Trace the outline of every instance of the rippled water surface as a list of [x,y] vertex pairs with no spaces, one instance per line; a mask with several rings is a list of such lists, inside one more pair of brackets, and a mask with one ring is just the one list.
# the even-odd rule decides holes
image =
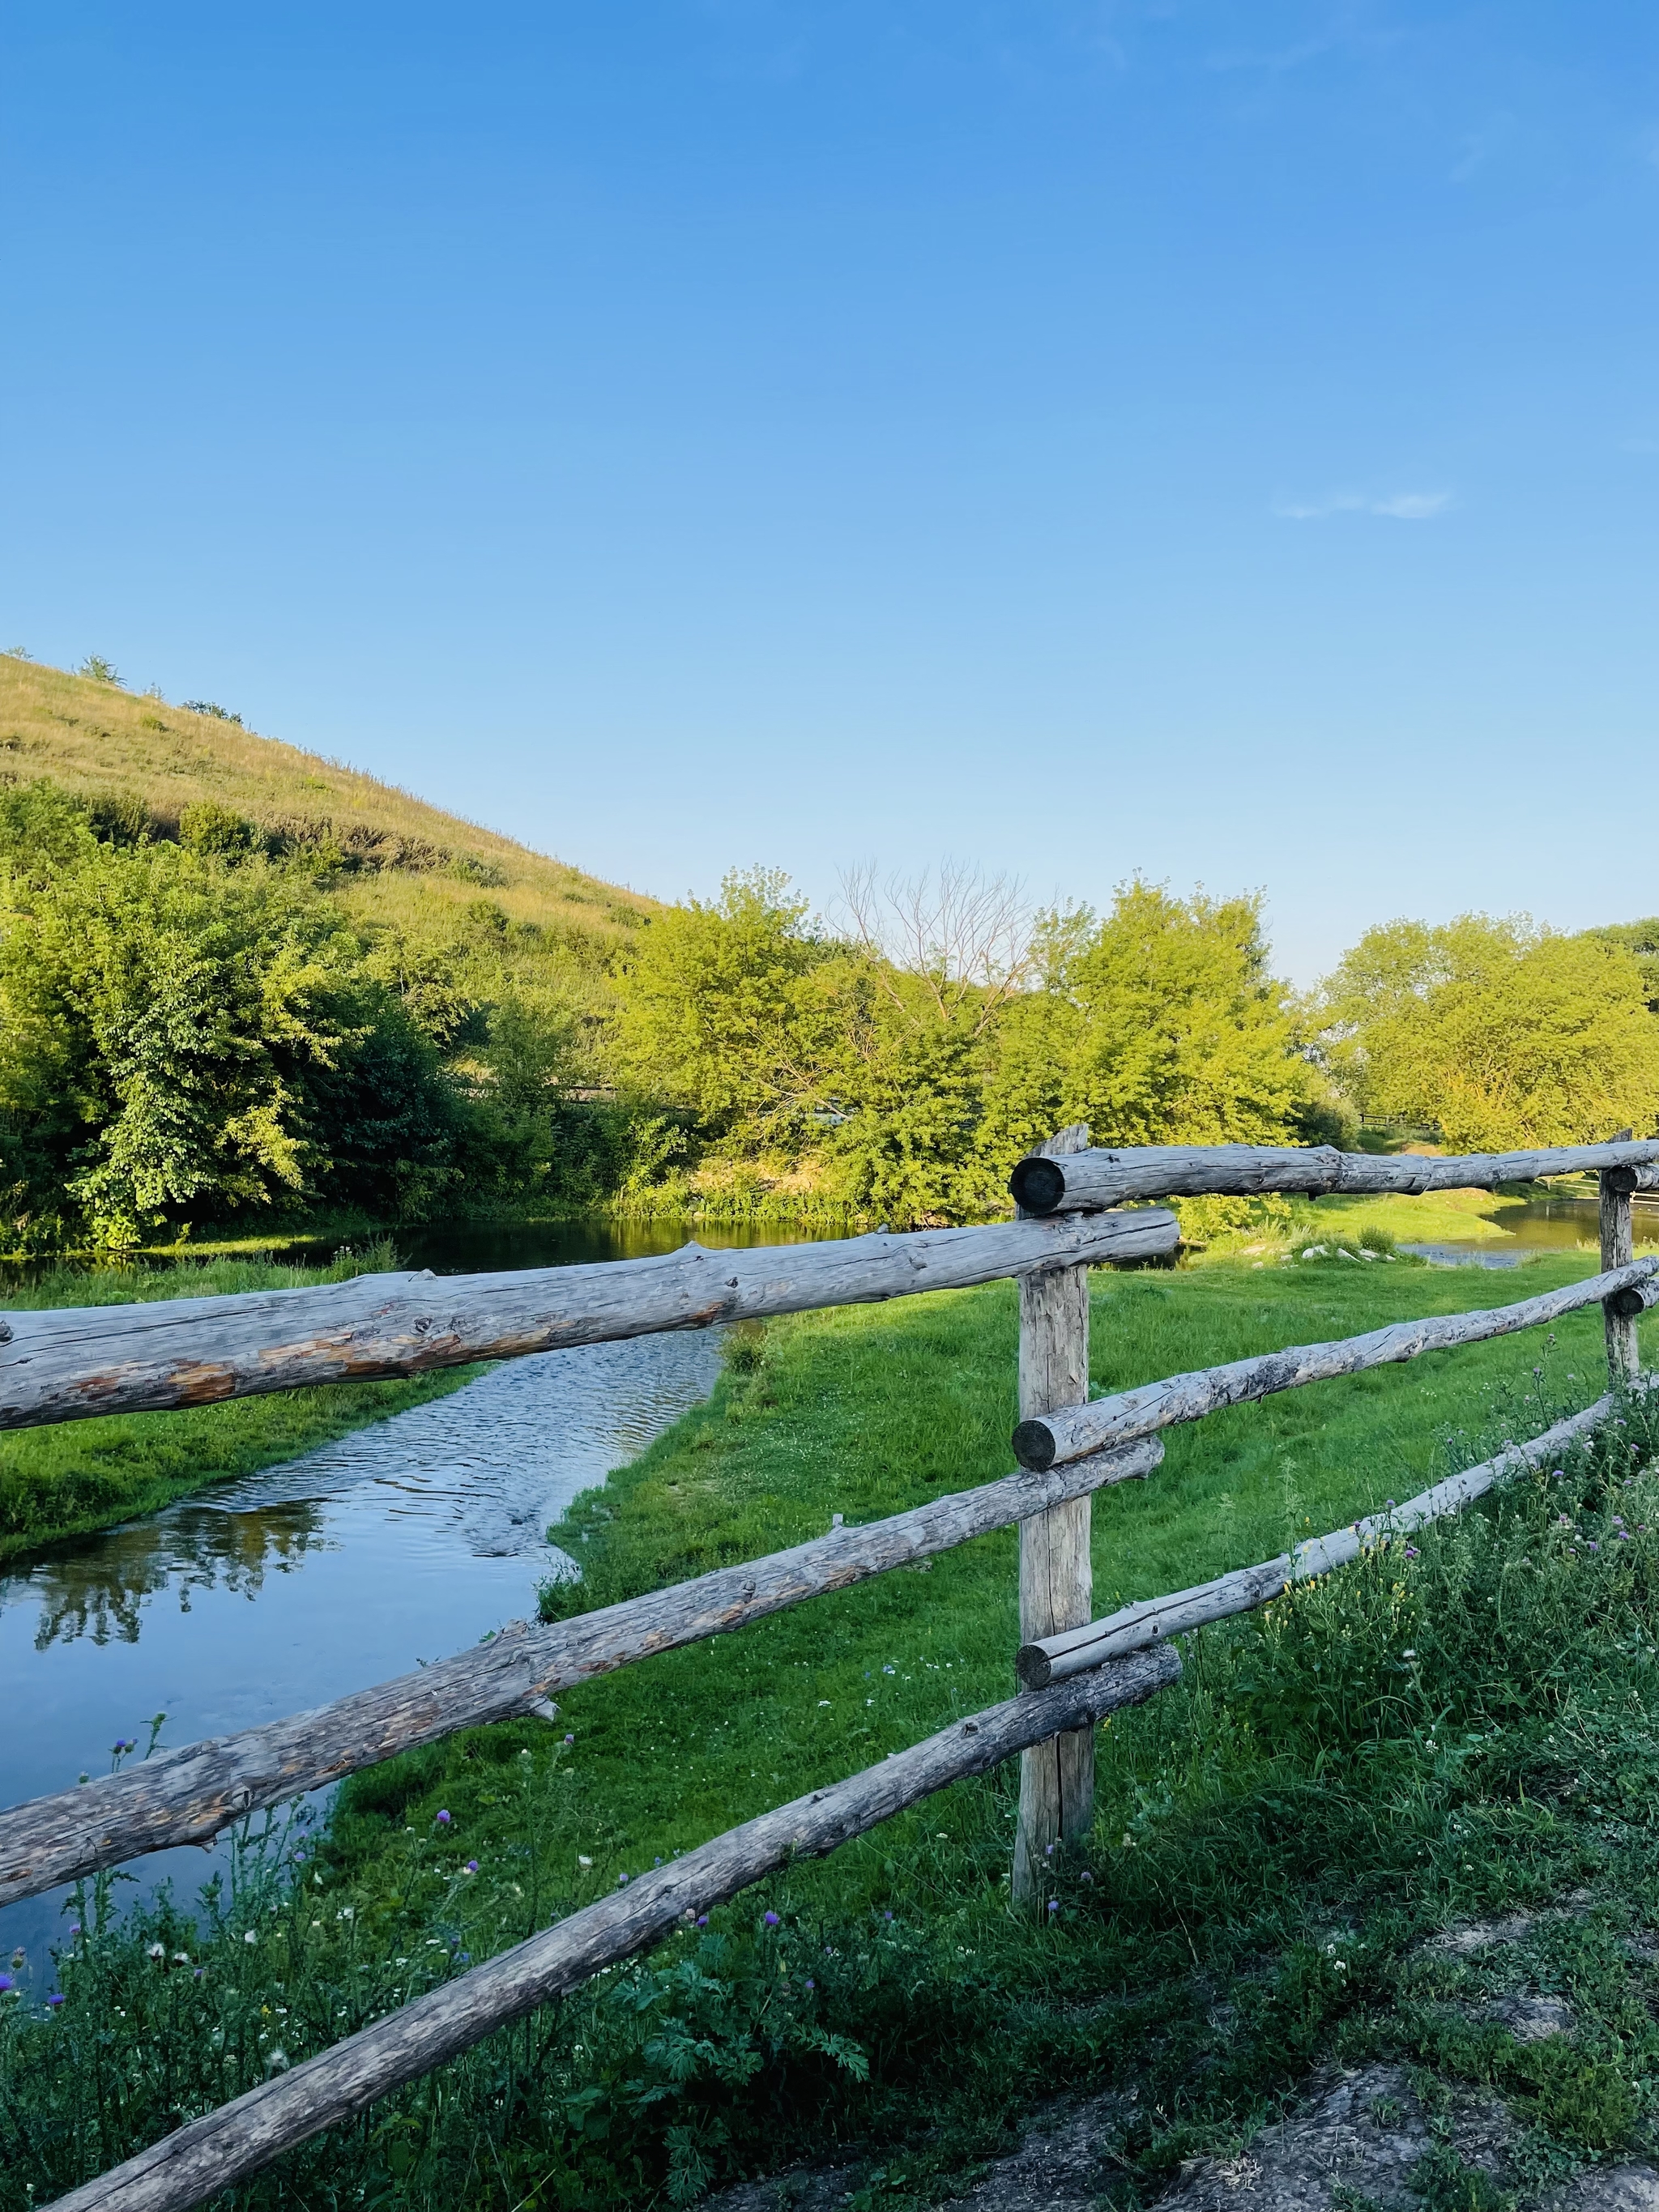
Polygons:
[[[712,1388],[720,1361],[719,1332],[690,1332],[547,1353],[503,1364],[459,1391],[257,1475],[215,1486],[141,1522],[62,1545],[0,1577],[0,1691],[5,1698],[0,1802],[15,1802],[106,1771],[117,1737],[148,1741],[149,1717],[165,1712],[164,1746],[233,1731],[312,1706],[465,1648],[506,1620],[534,1613],[538,1584],[573,1566],[544,1534],[571,1498],[631,1459]],[[684,1232],[660,1224],[627,1235],[578,1224],[537,1232],[484,1231],[404,1244],[410,1263],[453,1272],[627,1257],[684,1243]],[[0,1953],[21,1942],[38,1955],[58,1923],[61,1893],[0,1911]],[[142,1862],[146,1883],[168,1876],[191,1889],[209,1870],[201,1851],[185,1849]]]

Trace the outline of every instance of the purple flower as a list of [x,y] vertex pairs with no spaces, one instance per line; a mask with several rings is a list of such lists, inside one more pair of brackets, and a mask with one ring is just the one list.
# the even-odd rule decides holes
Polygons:
[[1405,1548],[1405,1557],[1409,1559],[1416,1559],[1419,1555],[1418,1549],[1408,1545]]
[[574,1734],[567,1733],[563,1738],[564,1744],[568,1746],[573,1745],[575,1740]]
[[465,1863],[464,1870],[471,1874],[476,1874],[479,1869],[479,1863],[475,1859],[471,1859]]
[[435,1814],[435,1824],[442,1826],[451,1825],[452,1816],[448,1810],[441,1809]]
[[775,1928],[781,1924],[780,1917],[774,1911],[769,1910],[763,1916],[763,1925]]
[[660,1867],[662,1861],[660,1856],[653,1857],[653,1867]]
[[13,1977],[9,1974],[0,1972],[0,1992],[10,1990],[14,1986]]
[[1048,1901],[1047,1911],[1050,1915],[1056,1914],[1060,1909],[1059,1900],[1052,1899]]
[[1085,1870],[1080,1873],[1079,1879],[1081,1882],[1091,1884],[1092,1879],[1091,1872]]
[[804,1987],[808,1990],[813,1990],[816,1985],[814,1980],[808,1978],[804,1981]]
[[1052,1842],[1045,1846],[1045,1856],[1052,1856],[1054,1850],[1054,1845]]
[[112,1754],[119,1754],[132,1747],[127,1740],[118,1739],[112,1748]]
[[628,1873],[624,1871],[619,1874],[617,1879],[618,1887],[626,1886],[629,1879]]
[[893,1913],[890,1911],[884,1911],[883,1916],[884,1920],[890,1923],[894,1918]]
[[697,1917],[696,1925],[700,1928],[705,1928],[708,1925],[709,1917],[707,1913]]
[[46,2001],[48,2008],[56,2009],[64,2002],[64,1998],[62,1993],[53,1992],[48,1996]]
[[82,1930],[79,1923],[73,1923],[68,1930],[70,1938],[73,1940],[79,1937]]
[[1594,1540],[1588,1541],[1587,1548],[1591,1552],[1599,1552],[1599,1543]]

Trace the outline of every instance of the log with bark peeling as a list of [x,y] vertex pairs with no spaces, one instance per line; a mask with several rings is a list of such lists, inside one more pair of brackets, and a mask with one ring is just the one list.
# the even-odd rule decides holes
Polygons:
[[1649,1258],[1510,1306],[1396,1323],[1348,1339],[1294,1347],[1164,1379],[1018,1425],[1013,1437],[1014,1455],[1027,1468],[1043,1469],[1231,1407],[1320,1380],[1337,1377],[1541,1325],[1646,1284],[1659,1272],[1659,1258]]
[[153,1850],[205,1841],[242,1816],[459,1729],[529,1714],[550,1717],[550,1693],[641,1659],[737,1628],[769,1613],[920,1559],[1115,1483],[1147,1475],[1163,1459],[1162,1443],[1150,1440],[1047,1474],[1017,1474],[975,1490],[947,1495],[881,1522],[840,1529],[795,1548],[552,1625],[516,1625],[471,1650],[322,1707],[236,1735],[165,1752],[108,1777],[0,1812],[0,1903],[7,1903]]
[[1009,1186],[1018,1206],[1037,1216],[1119,1205],[1126,1200],[1186,1195],[1250,1195],[1270,1192],[1420,1194],[1431,1191],[1496,1185],[1614,1168],[1649,1169],[1659,1164],[1659,1139],[1500,1154],[1453,1157],[1346,1154],[1331,1147],[1278,1148],[1241,1146],[1095,1148],[1065,1159],[1023,1158],[1013,1170]]
[[0,1340],[0,1431],[139,1410],[173,1409],[304,1386],[380,1378],[660,1332],[975,1285],[1044,1269],[1168,1255],[1179,1241],[1173,1216],[1152,1209],[1072,1220],[1024,1221],[718,1253],[691,1243],[672,1255],[617,1262],[469,1276],[373,1275],[322,1287],[70,1310],[11,1313]]
[[1176,1635],[1257,1608],[1281,1595],[1294,1582],[1318,1576],[1353,1561],[1370,1545],[1407,1534],[1431,1520],[1454,1513],[1510,1475],[1531,1468],[1584,1439],[1613,1413],[1618,1401],[1610,1394],[1523,1444],[1508,1446],[1493,1459],[1469,1468],[1395,1508],[1298,1546],[1293,1553],[1226,1574],[1202,1585],[1130,1605],[1084,1627],[1028,1643],[1018,1653],[1017,1672],[1026,1688],[1037,1691]]
[[1180,1676],[1176,1654],[1163,1648],[956,1722],[927,1740],[866,1770],[754,1820],[674,1860],[199,2119],[193,2120],[110,2172],[56,2200],[55,2212],[185,2212],[532,2010],[665,1936],[687,1916],[703,1912],[796,1857],[822,1856],[951,1784],[986,1771],[1031,1743],[1146,1700]]

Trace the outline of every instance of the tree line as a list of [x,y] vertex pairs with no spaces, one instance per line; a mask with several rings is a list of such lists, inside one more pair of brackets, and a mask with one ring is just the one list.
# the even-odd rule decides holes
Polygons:
[[1100,1142],[1352,1142],[1361,1118],[1415,1126],[1462,1150],[1583,1140],[1659,1123],[1659,920],[1564,935],[1518,919],[1390,923],[1366,933],[1318,991],[1298,997],[1272,973],[1259,896],[1184,896],[1135,879],[1101,913],[1079,905],[1029,913],[1009,886],[957,871],[911,884],[849,878],[840,914],[825,921],[774,871],[734,872],[714,899],[671,905],[624,941],[589,953],[581,990],[561,992],[514,955],[525,931],[485,898],[467,906],[455,941],[436,950],[356,916],[336,894],[341,854],[272,845],[222,807],[192,807],[164,835],[136,811],[40,783],[0,787],[0,1206],[12,1249],[90,1244],[120,1249],[210,1223],[275,1224],[305,1212],[352,1210],[394,1221],[485,1206],[817,1213],[901,1226],[1000,1212],[1012,1162],[1057,1125],[1085,1119]]

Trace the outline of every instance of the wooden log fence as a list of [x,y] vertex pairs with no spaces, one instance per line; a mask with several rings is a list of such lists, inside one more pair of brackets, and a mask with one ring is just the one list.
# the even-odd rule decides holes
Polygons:
[[1024,1695],[952,1723],[911,1748],[729,1831],[397,2010],[356,2034],[181,2128],[108,2172],[56,2200],[60,2212],[185,2212],[503,2027],[793,1860],[823,1855],[951,1784],[986,1771],[1043,1736],[1077,1729],[1149,1698],[1180,1676],[1179,1657],[1168,1647],[1137,1656],[1036,1696]]
[[[1170,1636],[1252,1607],[1391,1535],[1462,1507],[1503,1477],[1583,1437],[1619,1402],[1616,1395],[1407,1502],[1267,1562],[1090,1622],[1088,1511],[1094,1490],[1155,1469],[1164,1428],[1282,1390],[1542,1325],[1600,1302],[1615,1393],[1636,1377],[1636,1317],[1659,1300],[1659,1258],[1632,1258],[1632,1198],[1659,1185],[1659,1139],[1449,1160],[1246,1147],[1091,1149],[1081,1127],[1064,1132],[1014,1171],[1020,1218],[1001,1224],[729,1254],[689,1247],[660,1259],[471,1278],[394,1275],[310,1291],[14,1316],[0,1326],[0,1429],[204,1403],[306,1384],[395,1375],[657,1332],[1016,1279],[1021,1281],[1019,1473],[872,1523],[556,1624],[515,1625],[473,1650],[303,1715],[157,1756],[121,1773],[0,1813],[0,1904],[184,1841],[205,1842],[237,1818],[458,1729],[525,1713],[553,1717],[552,1691],[744,1624],[1016,1522],[1022,1526],[1020,1696],[704,1844],[177,2132],[59,2201],[64,2212],[185,2212],[319,2133],[796,1856],[825,1852],[948,1784],[1024,1753],[1016,1894],[1038,1894],[1047,1843],[1086,1835],[1092,1815],[1092,1728],[1103,1713],[1150,1697],[1180,1674]],[[1181,1194],[1463,1188],[1589,1170],[1601,1176],[1601,1271],[1587,1281],[1499,1309],[1413,1322],[1171,1377],[1087,1403],[1088,1266],[1172,1254],[1179,1230],[1165,1210],[1106,1211],[1120,1202]]]
[[1180,1232],[1172,1215],[1152,1209],[1065,1221],[1030,1220],[737,1251],[708,1251],[693,1243],[669,1255],[567,1267],[454,1277],[404,1273],[291,1291],[10,1316],[0,1354],[0,1431],[141,1410],[171,1410],[305,1386],[383,1378],[647,1334],[976,1285],[1046,1269],[1170,1255]]
[[1581,1413],[1564,1419],[1526,1443],[1507,1446],[1495,1457],[1441,1482],[1395,1508],[1298,1545],[1293,1552],[1192,1588],[1131,1605],[1084,1627],[1028,1643],[1017,1656],[1017,1671],[1024,1687],[1036,1691],[1181,1633],[1257,1608],[1280,1595],[1296,1582],[1320,1576],[1353,1561],[1373,1545],[1406,1535],[1428,1521],[1456,1512],[1507,1477],[1534,1467],[1581,1442],[1612,1415],[1619,1401],[1609,1393]]
[[[1087,1268],[1079,1267],[1030,1276],[1019,1285],[1018,1411],[1024,1418],[1085,1402],[1089,1394],[1090,1303]],[[1044,1741],[1023,1753],[1012,1883],[1014,1899],[1027,1904],[1041,1896],[1048,1856],[1061,1841],[1076,1842],[1086,1834],[1093,1816],[1095,1743],[1092,1726]],[[1086,1624],[1092,1610],[1091,1502],[1087,1493],[1021,1522],[1018,1569],[1019,1628],[1022,1642]],[[1064,1128],[1038,1150],[1042,1156],[1062,1158],[1087,1149],[1089,1133],[1085,1124]]]
[[794,1548],[551,1625],[514,1624],[483,1644],[386,1683],[263,1727],[159,1753],[114,1774],[0,1812],[0,1905],[155,1850],[210,1838],[239,1819],[461,1729],[529,1714],[551,1717],[550,1693],[663,1652],[734,1630],[778,1611],[933,1555],[1111,1484],[1147,1476],[1163,1460],[1162,1443],[1152,1439],[1042,1476],[1022,1472],[972,1491],[950,1494],[878,1522],[841,1528]]
[[1417,1358],[1425,1352],[1481,1341],[1552,1322],[1566,1314],[1647,1285],[1659,1271],[1659,1258],[1645,1258],[1574,1285],[1502,1308],[1393,1324],[1351,1338],[1290,1348],[1168,1378],[1018,1424],[1012,1437],[1015,1455],[1023,1466],[1040,1470],[1234,1406],[1295,1388]]
[[1015,1165],[1009,1185],[1016,1202],[1029,1213],[1042,1217],[1156,1197],[1300,1193],[1309,1195],[1413,1194],[1457,1188],[1491,1188],[1498,1184],[1610,1170],[1659,1168],[1659,1139],[1490,1155],[1454,1156],[1346,1154],[1331,1147],[1279,1148],[1250,1146],[1096,1148],[1062,1159],[1027,1158]]

